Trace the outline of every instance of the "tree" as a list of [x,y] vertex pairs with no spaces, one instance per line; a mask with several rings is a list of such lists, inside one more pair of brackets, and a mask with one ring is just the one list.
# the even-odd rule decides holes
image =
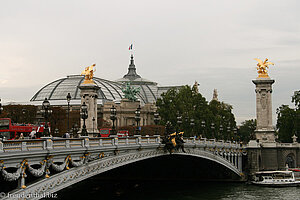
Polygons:
[[251,138],[251,137],[254,133],[254,132],[256,129],[256,118],[255,120],[253,119],[249,119],[251,120],[246,120],[243,122],[242,122],[240,127],[238,131],[238,137],[239,137],[238,139],[243,142],[246,143],[248,143]]
[[219,139],[223,139],[227,140],[236,139],[233,130],[236,126],[235,118],[232,112],[232,106],[223,102],[215,101],[217,100],[213,100],[209,103],[209,107],[213,115],[212,121],[215,125],[215,137]]
[[293,109],[291,108],[287,105],[282,105],[276,110],[277,118],[277,122],[276,126],[278,130],[278,136],[280,141],[283,142],[292,142],[292,138],[291,137],[295,134],[299,139],[300,135],[300,121],[299,123],[300,117],[300,89],[299,91],[295,91],[291,101],[295,104],[295,108]]
[[[173,126],[173,129],[179,129],[185,132],[185,136],[201,135],[204,137],[222,139],[233,139],[233,129],[236,125],[235,119],[232,113],[232,106],[228,105],[223,102],[219,102],[214,100],[209,103],[206,100],[200,93],[198,93],[194,86],[192,89],[191,87],[187,85],[180,88],[171,89],[161,95],[161,98],[158,99],[156,103],[161,119],[160,124],[165,125],[167,121],[170,121]],[[213,134],[219,132],[219,124],[225,127],[222,134]],[[182,123],[179,128],[177,116],[182,116]],[[214,123],[217,129],[212,129],[211,123]],[[191,125],[192,120],[194,120],[194,125]]]
[[11,118],[12,122],[17,123],[22,123],[26,124],[31,123],[35,123],[36,120],[37,106],[31,105],[5,105],[7,106],[3,106],[3,112],[1,115],[2,118]]
[[300,109],[300,89],[299,91],[295,91],[293,96],[292,97],[292,101],[295,105],[296,109]]
[[287,105],[283,105],[276,109],[277,118],[277,122],[278,136],[280,141],[283,142],[292,142],[292,137],[294,133],[294,125],[295,111],[292,109]]
[[[184,130],[186,136],[190,136],[194,135],[193,130],[199,130],[200,125],[199,121],[204,118],[205,115],[208,110],[208,106],[207,102],[203,96],[199,93],[198,93],[189,86],[185,85],[179,89],[171,89],[161,95],[163,96],[157,100],[156,104],[158,107],[158,111],[160,114],[161,120],[160,124],[164,125],[169,120],[173,126],[174,130],[177,129]],[[178,116],[182,116],[182,125],[177,124]],[[191,119],[194,119],[195,125],[194,127],[190,127]],[[197,135],[201,134],[198,131]]]

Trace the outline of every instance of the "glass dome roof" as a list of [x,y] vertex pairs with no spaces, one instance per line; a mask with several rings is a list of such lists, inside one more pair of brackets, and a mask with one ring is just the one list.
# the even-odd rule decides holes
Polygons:
[[[140,88],[140,93],[136,96],[141,102],[143,104],[150,103],[154,103],[161,94],[169,89],[177,86],[171,86],[159,87],[156,82],[151,81],[143,78],[137,74],[134,62],[133,55],[131,55],[130,66],[129,64],[128,73],[121,78],[115,81],[111,81],[95,77],[93,77],[94,82],[100,87],[98,94],[98,100],[103,100],[98,102],[99,105],[107,101],[113,101],[120,102],[124,95],[122,90],[127,82],[131,82],[131,86]],[[80,105],[80,90],[78,87],[84,80],[84,75],[71,75],[64,78],[58,79],[48,84],[43,87],[32,97],[30,101],[33,102],[42,101],[46,98],[51,101],[55,101],[59,104],[66,104],[66,97],[69,92],[73,100],[78,100],[73,102],[78,102]]]
[[[78,87],[84,80],[84,76],[78,75],[71,75],[64,78],[58,79],[48,84],[43,87],[32,97],[30,101],[42,101],[46,98],[49,100],[66,100],[67,93],[70,93],[72,100],[80,100],[80,90]],[[98,99],[104,100],[102,102],[109,101],[120,101],[124,96],[122,89],[124,86],[124,84],[95,77],[94,76],[93,81],[101,88],[98,92]],[[158,88],[156,84],[151,84],[144,85],[143,82],[139,82],[139,84],[135,83],[131,85],[134,87],[140,87],[140,93],[136,96],[142,103],[151,103],[155,102],[158,94]]]

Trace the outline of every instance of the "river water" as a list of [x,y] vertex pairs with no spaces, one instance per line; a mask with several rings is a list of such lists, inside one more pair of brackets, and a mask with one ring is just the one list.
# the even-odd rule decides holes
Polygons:
[[136,181],[100,181],[96,179],[89,179],[91,180],[82,182],[63,190],[58,193],[58,199],[99,199],[104,200],[108,199],[118,200],[116,199],[145,200],[205,200],[209,199],[232,200],[243,200],[247,199],[251,200],[255,199],[264,200],[272,200],[276,199],[293,200],[300,199],[300,187],[287,187],[283,188],[261,187],[244,183],[220,182],[202,182],[192,181],[186,182],[150,181],[146,182]]

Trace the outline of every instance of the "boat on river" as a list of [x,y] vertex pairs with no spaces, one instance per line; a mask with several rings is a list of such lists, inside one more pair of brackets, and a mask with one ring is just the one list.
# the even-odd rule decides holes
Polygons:
[[299,186],[300,186],[300,180],[296,180],[295,175],[293,171],[261,171],[255,173],[255,177],[254,181],[252,181],[253,184],[262,186],[277,187]]

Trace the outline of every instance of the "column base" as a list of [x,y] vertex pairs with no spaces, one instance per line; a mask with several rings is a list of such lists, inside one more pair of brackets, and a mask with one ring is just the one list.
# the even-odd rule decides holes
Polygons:
[[272,143],[276,142],[275,139],[276,139],[275,132],[274,130],[256,130],[255,132],[256,140],[260,143]]

